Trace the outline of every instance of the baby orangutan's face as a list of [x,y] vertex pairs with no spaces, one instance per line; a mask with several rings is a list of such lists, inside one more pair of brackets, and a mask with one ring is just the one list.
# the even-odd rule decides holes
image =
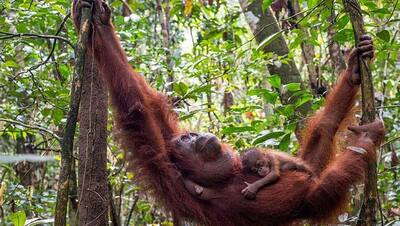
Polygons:
[[256,149],[253,149],[246,151],[243,156],[242,161],[244,168],[248,171],[252,173],[257,174],[261,177],[263,177],[270,173],[271,169],[271,161],[262,153],[258,150]]
[[270,171],[270,164],[268,160],[264,157],[262,157],[253,162],[250,168],[252,172],[257,174],[261,177],[265,177]]

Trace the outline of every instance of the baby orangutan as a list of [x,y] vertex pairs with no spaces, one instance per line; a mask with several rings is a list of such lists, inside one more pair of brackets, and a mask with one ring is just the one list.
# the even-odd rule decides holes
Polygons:
[[[262,178],[252,183],[245,182],[248,186],[240,192],[248,199],[255,199],[256,194],[261,188],[278,180],[282,171],[300,171],[308,173],[312,176],[314,176],[308,165],[299,158],[294,157],[282,152],[270,150],[263,152],[255,148],[251,148],[246,151],[242,157],[242,163],[245,173],[255,174]],[[202,200],[209,200],[218,198],[216,190],[207,188],[187,179],[183,179],[186,189],[193,195]]]
[[254,199],[258,191],[263,187],[267,185],[275,182],[279,179],[281,171],[300,171],[310,173],[312,176],[312,172],[308,166],[300,159],[281,152],[270,150],[266,152],[262,152],[255,148],[251,148],[245,152],[242,158],[243,170],[249,173],[256,174],[261,178],[254,182],[250,183],[245,182],[248,186],[240,192],[248,199]]

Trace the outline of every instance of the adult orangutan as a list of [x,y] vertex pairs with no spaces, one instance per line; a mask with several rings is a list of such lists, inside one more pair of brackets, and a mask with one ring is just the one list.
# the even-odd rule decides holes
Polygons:
[[[187,132],[179,128],[177,119],[166,97],[149,87],[141,75],[132,69],[116,35],[110,19],[111,12],[107,5],[99,0],[73,0],[73,17],[78,30],[81,9],[93,3],[93,25],[89,47],[108,86],[115,113],[115,121],[121,131],[120,140],[125,151],[129,169],[135,173],[137,180],[145,191],[149,191],[176,219],[193,221],[208,225],[284,225],[300,220],[325,220],[343,206],[350,186],[360,180],[366,172],[368,161],[376,161],[375,151],[384,136],[384,129],[381,121],[359,127],[353,127],[355,138],[350,147],[343,151],[341,155],[334,158],[333,139],[341,123],[352,107],[360,83],[357,56],[369,57],[373,56],[373,43],[367,35],[363,37],[358,48],[354,49],[350,57],[348,67],[328,97],[325,107],[308,123],[301,147],[300,156],[312,170],[315,176],[310,178],[309,173],[292,171],[283,172],[277,182],[262,189],[257,193],[255,200],[248,200],[240,193],[246,186],[245,182],[251,183],[259,179],[256,175],[245,173],[242,169],[240,158],[229,146],[220,142],[214,135]],[[192,194],[185,188],[184,179],[190,180],[213,191],[216,195],[212,200],[202,200]]]

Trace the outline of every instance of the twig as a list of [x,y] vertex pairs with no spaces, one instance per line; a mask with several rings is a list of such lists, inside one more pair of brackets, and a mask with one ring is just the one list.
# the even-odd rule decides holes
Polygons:
[[400,105],[388,105],[384,106],[379,106],[375,108],[377,109],[381,109],[396,108],[400,108]]
[[59,137],[56,133],[41,126],[36,125],[32,125],[26,124],[20,121],[4,118],[0,118],[0,122],[1,121],[17,125],[32,129],[40,131],[45,132],[51,135],[59,141],[61,141],[61,137]]
[[0,35],[0,40],[3,40],[17,38],[35,38],[50,39],[54,39],[62,41],[66,43],[72,47],[73,49],[74,47],[74,46],[71,41],[61,36],[53,35],[38,34],[32,33],[12,33],[0,31],[1,37]]
[[128,217],[125,223],[126,226],[127,226],[131,225],[129,224],[134,210],[136,207],[136,205],[139,199],[139,196],[137,195],[135,195],[135,198],[133,203],[129,211]]
[[33,84],[37,89],[42,97],[45,101],[45,102],[49,104],[55,108],[62,110],[65,110],[65,108],[62,108],[52,103],[43,92],[42,88],[41,88],[39,83],[36,80],[32,72],[33,71],[28,71],[32,80]]
[[[51,38],[55,39],[54,40],[51,51],[46,59],[40,63],[31,67],[27,70],[16,74],[11,80],[13,80],[22,74],[35,70],[40,67],[46,64],[47,64],[55,50],[56,44],[56,40],[58,40],[54,37],[61,37],[57,35],[61,32],[61,31],[68,18],[70,13],[68,12],[66,16],[63,19],[55,34],[56,35],[40,35],[36,34],[26,33],[24,34],[34,35],[38,36],[36,37],[42,36],[42,38],[46,38],[47,36],[47,39]],[[0,31],[0,34],[13,35],[15,34]],[[71,45],[75,51],[73,44],[69,42],[69,45]],[[68,41],[67,39],[63,38],[64,39]]]
[[59,153],[61,149],[57,149],[43,148],[35,148],[37,149],[33,149],[35,150],[47,152],[55,152]]
[[394,11],[395,11],[399,1],[398,0],[394,3],[396,4],[394,5],[390,15],[388,19],[387,18],[386,22],[380,25],[377,25],[377,27],[385,26],[386,25],[390,22],[391,22],[391,19],[394,13]]
[[395,137],[391,139],[384,143],[380,146],[381,148],[399,139],[400,139],[400,136],[396,137]]

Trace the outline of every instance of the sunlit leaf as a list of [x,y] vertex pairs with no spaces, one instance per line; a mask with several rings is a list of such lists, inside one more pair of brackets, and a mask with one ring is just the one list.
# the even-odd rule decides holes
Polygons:
[[389,9],[385,8],[379,8],[381,9],[376,9],[371,11],[371,13],[386,14],[390,14],[391,12]]
[[297,91],[301,89],[301,84],[299,83],[288,83],[290,84],[285,84],[285,85],[284,87],[288,90],[292,92]]
[[64,114],[64,112],[60,109],[56,108],[58,109],[54,109],[52,112],[52,117],[53,119],[57,124],[60,123],[62,118],[63,118]]
[[344,15],[337,20],[336,25],[338,30],[340,30],[344,28],[348,23],[349,25],[350,17],[346,14]]
[[284,30],[282,30],[280,31],[275,33],[271,35],[265,39],[260,43],[256,49],[258,51],[262,49],[270,44],[282,34]]
[[263,0],[262,3],[262,11],[265,12],[265,10],[269,8],[269,7],[273,2],[273,0]]
[[284,150],[284,151],[288,150],[288,148],[290,144],[290,139],[291,133],[286,133],[282,138],[279,144],[279,148],[280,150]]
[[285,134],[285,132],[279,131],[275,132],[273,132],[261,135],[255,138],[252,142],[253,146],[254,145],[267,141],[266,140],[272,139],[276,139],[280,137]]
[[191,15],[193,6],[193,4],[192,0],[186,0],[185,5],[184,11],[184,15],[187,16]]
[[183,96],[186,94],[189,88],[187,84],[186,86],[186,84],[182,82],[177,82],[179,83],[175,83],[173,87],[174,90],[178,95]]
[[254,131],[256,130],[252,127],[248,126],[237,127],[231,126],[233,127],[226,127],[222,129],[221,133],[224,134],[230,134],[243,132]]
[[13,222],[14,226],[24,226],[26,219],[26,215],[24,211],[20,211],[13,213],[7,218],[9,219]]
[[7,67],[18,68],[19,66],[15,61],[9,60],[5,62],[4,65],[5,66]]
[[275,88],[279,88],[277,89],[281,88],[281,79],[279,75],[273,75],[267,78],[267,79],[270,85],[274,87]]

